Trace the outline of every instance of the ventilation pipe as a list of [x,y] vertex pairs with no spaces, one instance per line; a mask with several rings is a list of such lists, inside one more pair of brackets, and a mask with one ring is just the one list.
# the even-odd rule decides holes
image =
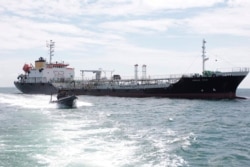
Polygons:
[[146,79],[146,65],[143,65],[142,68],[142,79]]
[[135,79],[134,77],[136,84],[138,80],[138,64],[136,64],[134,65],[135,69],[134,67],[135,77],[134,75]]

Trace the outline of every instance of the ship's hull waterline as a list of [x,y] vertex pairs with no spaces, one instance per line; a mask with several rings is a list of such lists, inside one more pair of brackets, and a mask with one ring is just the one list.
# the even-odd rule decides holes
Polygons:
[[54,84],[48,83],[28,83],[14,82],[14,84],[18,90],[25,94],[44,94],[48,95],[52,94],[56,94],[58,90],[57,88],[52,85]]

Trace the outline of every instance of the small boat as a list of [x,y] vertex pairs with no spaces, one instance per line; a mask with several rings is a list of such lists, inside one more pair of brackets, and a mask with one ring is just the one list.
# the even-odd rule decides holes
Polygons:
[[59,91],[57,95],[57,100],[52,100],[52,95],[51,93],[51,98],[50,103],[55,103],[57,104],[59,108],[75,108],[76,106],[76,100],[78,99],[75,95],[71,94],[70,94],[66,91]]

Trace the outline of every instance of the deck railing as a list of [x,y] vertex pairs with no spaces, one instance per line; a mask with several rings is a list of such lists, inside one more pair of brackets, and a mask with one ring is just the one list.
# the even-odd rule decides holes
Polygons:
[[[135,79],[134,76],[121,76],[121,80],[117,80],[112,78],[113,77],[104,77],[99,80],[98,81],[100,83],[110,82],[117,81],[127,83],[141,83],[139,84],[148,83],[158,83],[163,82],[174,83],[178,81],[181,77],[198,77],[202,76],[202,74],[194,73],[190,73],[186,74],[180,74],[162,75],[155,75],[153,76],[149,75],[145,78],[146,77],[138,77],[138,79]],[[229,75],[232,73],[249,72],[249,68],[244,68],[231,68],[230,70],[227,68],[222,68],[218,69],[215,71],[210,71],[210,73],[213,73],[221,75]],[[96,79],[94,75],[91,77],[83,77],[75,78],[74,81],[79,84],[80,83],[86,83],[93,82],[93,83],[97,81]]]

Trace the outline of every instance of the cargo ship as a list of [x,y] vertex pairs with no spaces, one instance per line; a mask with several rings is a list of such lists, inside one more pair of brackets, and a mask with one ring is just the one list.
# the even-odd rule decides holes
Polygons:
[[74,73],[74,68],[70,68],[68,63],[60,62],[52,62],[52,56],[54,56],[54,51],[55,43],[51,39],[50,42],[46,44],[49,49],[50,60],[48,63],[45,58],[41,57],[37,60],[35,62],[35,67],[31,64],[24,64],[23,68],[24,74],[22,74],[18,75],[17,80],[18,81],[14,81],[14,84],[18,90],[19,90],[23,93],[28,94],[56,94],[58,90],[58,88],[53,85],[53,83],[62,82],[68,82],[73,80],[75,74]]
[[[63,89],[72,91],[76,95],[85,95],[106,96],[129,97],[160,97],[177,98],[200,99],[232,99],[237,98],[236,91],[239,85],[248,74],[250,69],[246,68],[239,68],[224,72],[220,71],[209,71],[205,70],[205,63],[208,59],[205,53],[205,40],[203,40],[202,51],[202,74],[173,75],[169,75],[168,77],[153,78],[155,77],[147,77],[146,65],[142,65],[142,76],[138,77],[138,65],[134,65],[134,77],[126,79],[117,74],[113,75],[109,78],[101,76],[106,71],[100,70],[81,70],[82,76],[82,80],[75,80],[71,78],[62,82],[56,82],[55,78],[46,78],[49,79],[47,90],[41,89],[41,86],[35,86],[35,83],[28,83],[34,86],[25,87],[26,84],[22,80],[15,82],[17,88],[24,93],[51,93],[51,90]],[[95,74],[94,79],[85,79],[84,75],[87,71]]]

